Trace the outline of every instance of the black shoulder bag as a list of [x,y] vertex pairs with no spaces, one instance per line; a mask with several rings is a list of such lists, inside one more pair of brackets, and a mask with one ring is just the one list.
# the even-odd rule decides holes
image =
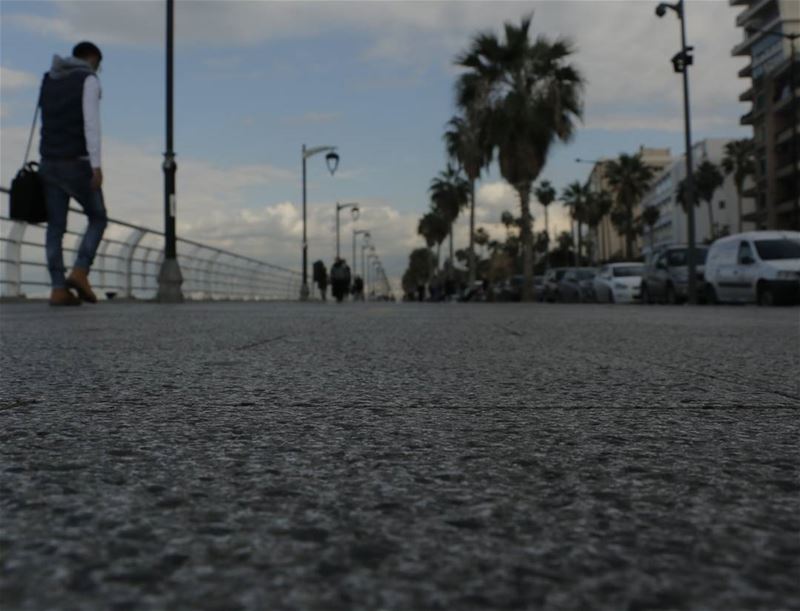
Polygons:
[[23,166],[11,183],[9,214],[11,219],[34,224],[47,222],[47,212],[43,181],[39,173],[39,164],[28,160],[41,104],[37,104],[26,150]]

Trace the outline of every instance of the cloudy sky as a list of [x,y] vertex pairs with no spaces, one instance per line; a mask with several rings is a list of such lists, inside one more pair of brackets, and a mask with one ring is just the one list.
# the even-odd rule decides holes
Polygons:
[[[300,269],[300,145],[337,145],[342,158],[339,171],[331,178],[321,156],[309,160],[309,259],[331,259],[335,250],[334,201],[361,201],[360,228],[369,228],[390,276],[397,280],[406,266],[408,251],[422,243],[415,230],[418,218],[428,207],[427,184],[446,164],[441,139],[443,127],[453,113],[454,56],[466,47],[476,31],[495,30],[533,10],[533,33],[572,38],[578,50],[573,59],[587,79],[585,118],[572,143],[555,147],[542,175],[559,187],[586,177],[591,166],[574,163],[577,157],[589,159],[635,151],[642,145],[683,150],[680,76],[673,73],[669,59],[679,48],[679,28],[674,14],[658,20],[651,0],[601,0],[402,2],[181,0],[176,7],[176,149],[178,156],[178,230],[184,236],[296,269]],[[8,185],[21,161],[39,81],[55,53],[66,55],[77,40],[90,39],[102,48],[104,164],[106,198],[110,216],[159,228],[162,222],[162,174],[164,87],[164,2],[144,0],[2,1],[0,76],[3,185]],[[727,0],[687,0],[688,36],[697,56],[691,75],[695,138],[748,136],[737,120],[746,109],[737,97],[748,85],[736,75],[745,62],[729,53],[742,36]],[[481,182],[478,193],[478,223],[501,238],[500,213],[518,208],[513,194],[493,168]],[[550,216],[556,230],[566,225],[558,205]],[[535,205],[536,230],[543,229],[543,210]],[[467,235],[464,223],[457,232],[457,247],[465,244]],[[349,245],[349,224],[342,225]]]

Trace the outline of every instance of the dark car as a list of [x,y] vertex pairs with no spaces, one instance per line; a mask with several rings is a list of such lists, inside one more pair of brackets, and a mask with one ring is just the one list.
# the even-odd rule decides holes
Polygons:
[[[524,276],[520,274],[511,277],[502,284],[498,297],[499,301],[521,301],[521,295],[524,282]],[[533,286],[533,291],[535,299],[541,301],[541,296],[543,293],[543,276],[534,276],[532,280]]]
[[588,300],[589,294],[587,291],[587,286],[593,283],[596,273],[596,269],[583,267],[581,268],[568,268],[557,286],[556,293],[556,300],[560,302],[583,302]]
[[566,272],[570,268],[562,267],[556,267],[548,270],[545,275],[543,281],[543,288],[542,292],[544,301],[554,303],[557,299],[558,285]]
[[[661,303],[678,304],[686,301],[688,292],[688,248],[684,246],[671,246],[657,253],[645,266],[641,284],[641,303]],[[699,299],[703,299],[704,276],[704,266],[708,250],[705,246],[695,247],[696,257],[696,285]]]

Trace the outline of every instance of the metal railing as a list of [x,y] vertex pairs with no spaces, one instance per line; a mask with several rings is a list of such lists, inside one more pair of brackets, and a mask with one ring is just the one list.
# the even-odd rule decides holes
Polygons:
[[[301,273],[194,241],[178,238],[178,259],[184,279],[182,290],[186,299],[205,300],[297,300],[300,291]],[[92,283],[98,293],[110,298],[134,299],[153,299],[159,286],[157,280],[163,258],[164,232],[109,218],[105,235],[98,249],[92,269]],[[46,225],[33,225],[0,215],[2,226],[0,233],[0,297],[11,298],[45,296],[49,291],[50,284],[44,250]],[[83,233],[68,228],[64,237],[65,264],[77,252]],[[83,215],[82,210],[70,206],[71,212]],[[8,196],[8,189],[0,186],[0,191]]]

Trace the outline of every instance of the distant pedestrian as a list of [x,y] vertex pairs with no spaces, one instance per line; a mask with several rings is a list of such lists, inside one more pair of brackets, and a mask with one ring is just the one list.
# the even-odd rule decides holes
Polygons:
[[351,277],[350,268],[343,259],[337,258],[331,268],[330,273],[330,277],[332,293],[337,302],[341,303],[350,291]]
[[323,261],[319,260],[314,263],[313,270],[313,279],[316,283],[320,291],[322,300],[326,302],[328,281],[328,273]]
[[353,281],[353,285],[352,292],[354,301],[362,301],[365,299],[364,292],[364,282],[362,278],[357,275]]
[[[101,89],[97,75],[102,59],[102,52],[92,42],[81,42],[74,47],[71,57],[54,56],[51,68],[42,81],[39,100],[42,120],[40,147],[41,160],[40,173],[44,181],[48,220],[46,236],[46,258],[52,286],[50,304],[56,306],[80,305],[81,300],[96,303],[97,299],[88,280],[89,272],[107,224],[107,218],[102,189],[100,110]],[[67,278],[63,258],[63,236],[66,230],[70,196],[76,199],[83,209],[88,219],[88,226],[79,247],[73,269]],[[74,289],[81,298],[76,297],[69,289]]]
[[425,299],[425,285],[421,282],[417,287],[417,291],[418,301],[422,303]]

